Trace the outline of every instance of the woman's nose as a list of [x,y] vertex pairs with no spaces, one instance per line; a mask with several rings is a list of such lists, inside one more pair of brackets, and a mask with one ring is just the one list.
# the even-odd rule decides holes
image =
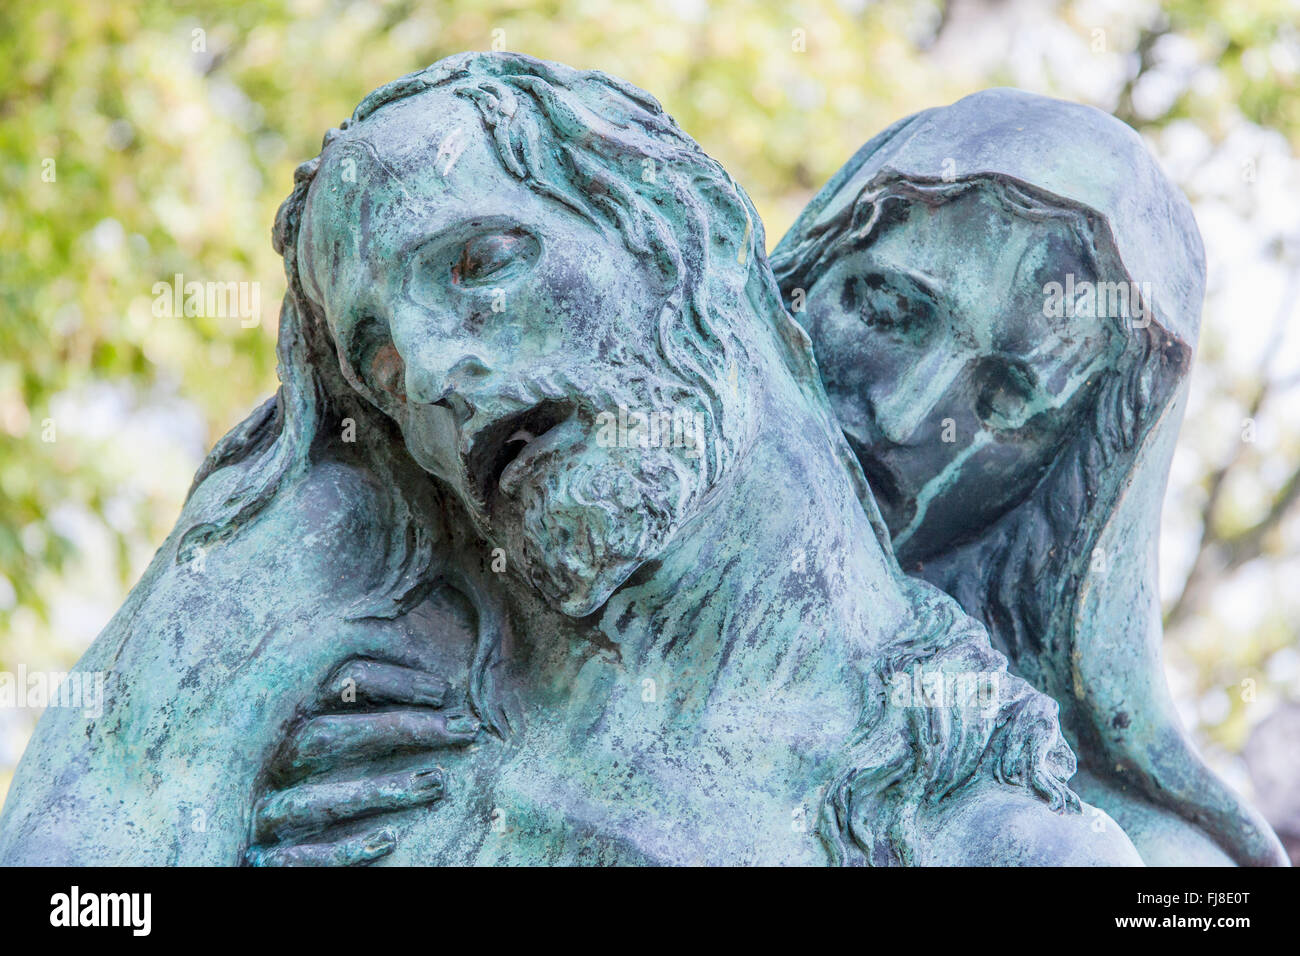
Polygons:
[[920,427],[930,419],[952,385],[968,364],[968,355],[936,350],[925,355],[885,394],[871,399],[876,425],[885,438],[897,445],[913,444],[926,438],[917,434]]

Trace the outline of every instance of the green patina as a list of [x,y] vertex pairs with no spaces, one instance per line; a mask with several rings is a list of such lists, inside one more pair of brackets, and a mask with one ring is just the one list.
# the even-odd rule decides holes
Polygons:
[[[1166,410],[1190,359],[1189,307],[1199,308],[1200,258],[1130,275],[1177,286],[1161,322],[1132,343],[1102,324],[1045,348],[1007,318],[1028,302],[1006,250],[1033,245],[1034,275],[1067,266],[1099,273],[1130,260],[1128,225],[1056,180],[990,168],[957,184],[926,180],[926,166],[871,164],[926,132],[915,118],[873,140],[816,200],[768,266],[761,223],[743,191],[644,93],[613,78],[511,54],[462,54],[374,91],[299,172],[274,229],[289,281],[280,323],[280,391],[209,454],[172,536],[78,669],[108,673],[102,716],[49,709],[24,757],[0,822],[0,859],[6,862],[269,863],[1133,864],[1156,827],[1167,845],[1262,862],[1272,845],[1226,790],[1128,813],[1126,782],[1213,779],[1175,744],[1147,631],[1124,630],[1146,552],[1175,415]],[[1006,630],[982,592],[998,583],[967,555],[1042,554],[1005,530],[1059,466],[1095,463],[1069,442],[1095,419],[1117,439],[1060,562],[1033,563],[1018,618],[1044,627]],[[602,440],[601,424],[622,411],[698,422],[698,443]],[[957,157],[1020,147],[978,129],[980,108],[942,132]],[[918,437],[932,413],[962,399],[984,419],[952,442]],[[974,677],[994,691],[977,702],[897,694],[936,678],[963,687]],[[1151,370],[1139,393],[1105,400],[1134,349]],[[835,326],[836,312],[881,292],[916,305],[891,318],[875,304]],[[1099,583],[1077,564],[1094,541],[1113,555],[1112,576]],[[1084,805],[1069,784],[1076,762],[1057,722],[1057,707],[1088,772]],[[1122,703],[1132,720],[1118,744],[1094,719]],[[1067,106],[1031,98],[1018,106],[1047,129]],[[808,291],[806,334],[781,299],[797,286]],[[1164,182],[1137,178],[1131,188],[1180,210]],[[1103,753],[1131,761],[1131,779],[1097,774]],[[888,404],[873,379],[892,383],[897,419],[874,415]],[[925,447],[903,468],[881,449],[890,448]],[[1109,654],[1142,659],[1120,676],[1103,663]],[[889,535],[912,522],[898,562]],[[904,327],[921,315],[943,334]],[[1008,107],[996,90],[986,115]]]

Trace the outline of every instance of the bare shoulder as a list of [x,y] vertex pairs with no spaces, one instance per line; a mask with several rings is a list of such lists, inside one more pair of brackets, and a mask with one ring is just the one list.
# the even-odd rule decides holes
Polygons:
[[925,824],[933,837],[927,865],[987,866],[1139,866],[1144,865],[1134,845],[1118,824],[1098,808],[1083,804],[1081,811],[1055,811],[1043,800],[1023,789],[993,781],[982,781],[952,795],[928,812]]
[[210,545],[179,557],[179,546],[187,532],[221,514],[221,505],[246,476],[240,472],[244,465],[214,473],[194,491],[165,547],[175,565],[195,564],[189,570],[219,585],[224,577],[239,575],[246,579],[250,569],[279,576],[290,575],[299,586],[315,580],[334,581],[365,577],[384,548],[388,530],[388,495],[374,476],[363,467],[328,459],[316,464],[299,478],[279,489],[260,511],[226,529]]

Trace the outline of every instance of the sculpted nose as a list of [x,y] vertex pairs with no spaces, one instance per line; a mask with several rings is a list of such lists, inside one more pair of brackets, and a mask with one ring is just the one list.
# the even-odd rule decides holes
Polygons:
[[937,440],[939,436],[917,436],[917,430],[930,418],[957,376],[961,374],[967,365],[966,355],[936,350],[928,353],[886,394],[872,399],[876,425],[887,440],[899,445],[907,444],[915,438],[919,440],[929,438]]
[[422,467],[457,488],[462,488],[467,480],[466,465],[462,453],[465,426],[475,414],[472,383],[488,373],[488,366],[476,356],[448,349],[444,343],[443,348],[413,353],[413,360],[406,363],[407,414],[403,428],[407,446]]
[[489,374],[488,366],[479,356],[471,354],[458,354],[444,349],[439,356],[422,356],[420,361],[406,363],[406,387],[409,400],[422,404],[441,405],[450,409],[462,424],[472,412],[472,407],[466,396],[473,391],[473,386]]

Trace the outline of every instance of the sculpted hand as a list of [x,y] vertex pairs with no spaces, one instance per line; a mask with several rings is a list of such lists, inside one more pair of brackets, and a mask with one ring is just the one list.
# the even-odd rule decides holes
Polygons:
[[433,803],[442,797],[446,785],[445,772],[438,766],[388,773],[367,772],[385,758],[464,747],[475,739],[480,724],[470,713],[442,711],[449,689],[446,683],[425,671],[363,658],[353,658],[340,665],[323,684],[311,709],[296,721],[267,769],[265,788],[254,808],[252,845],[244,857],[253,866],[312,865],[355,865],[369,863],[391,852],[397,844],[392,830],[382,825],[366,827],[365,821],[380,814]]

